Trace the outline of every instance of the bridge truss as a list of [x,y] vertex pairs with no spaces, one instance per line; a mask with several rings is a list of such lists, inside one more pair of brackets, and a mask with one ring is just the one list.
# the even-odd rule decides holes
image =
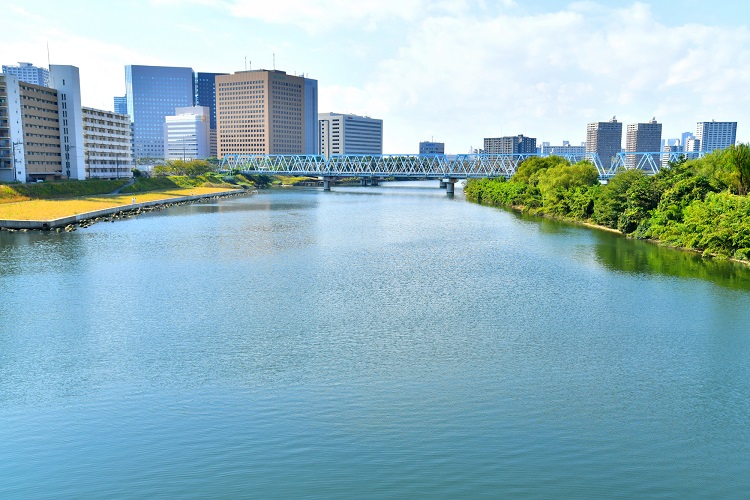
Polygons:
[[[510,178],[524,160],[541,155],[533,154],[470,154],[448,155],[334,155],[327,159],[319,155],[264,155],[226,154],[220,166],[221,171],[238,172],[256,175],[283,175],[292,176],[397,178],[456,179],[502,177]],[[669,152],[623,152],[617,154],[606,167],[596,153],[558,155],[573,163],[585,160],[591,162],[597,169],[601,179],[611,178],[620,170],[639,169],[651,175],[658,173],[662,166],[685,157],[690,159],[703,156],[706,152]]]

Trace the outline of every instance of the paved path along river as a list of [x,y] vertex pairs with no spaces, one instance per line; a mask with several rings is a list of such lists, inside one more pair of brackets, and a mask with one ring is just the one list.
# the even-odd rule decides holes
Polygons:
[[534,219],[449,198],[432,183],[396,183],[373,188],[281,189],[203,204],[176,207],[116,223],[99,224],[71,233],[0,233],[0,497],[339,497],[426,496],[631,497],[648,495],[742,497],[750,487],[750,271],[743,266],[714,262],[590,229]]

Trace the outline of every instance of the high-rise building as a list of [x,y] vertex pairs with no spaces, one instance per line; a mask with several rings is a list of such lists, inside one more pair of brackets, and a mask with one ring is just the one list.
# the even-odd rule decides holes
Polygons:
[[688,138],[693,136],[693,132],[683,132],[681,135],[680,139],[680,143],[683,147],[684,148],[686,146]]
[[[645,123],[628,124],[626,134],[626,151],[630,153],[636,152],[641,153],[654,153],[650,155],[655,163],[658,165],[660,155],[657,153],[661,151],[661,144],[662,124],[658,123],[654,117],[649,122]],[[628,154],[627,157],[631,167],[637,166],[646,155],[640,154]]]
[[622,136],[622,123],[617,121],[615,116],[609,122],[595,122],[587,124],[586,145],[586,153],[596,153],[604,166],[608,166],[616,155],[621,152]]
[[165,160],[185,160],[204,159],[210,156],[210,108],[203,106],[195,106],[175,109],[175,116],[166,116],[164,126]]
[[222,157],[227,154],[274,154],[289,155],[304,154],[306,150],[307,127],[306,112],[306,78],[290,75],[281,70],[256,70],[240,71],[230,75],[216,76],[216,102],[218,145],[218,156]]
[[121,178],[132,177],[133,161],[131,147],[131,123],[128,115],[92,108],[82,107],[82,115],[85,167],[88,178]]
[[12,75],[17,77],[19,81],[41,86],[48,86],[49,78],[49,71],[45,68],[35,66],[27,62],[19,62],[19,66],[2,65],[2,72],[7,75]]
[[713,120],[709,122],[698,122],[695,136],[700,142],[700,151],[704,151],[709,152],[718,149],[724,149],[736,143],[736,132],[737,122],[717,122]]
[[225,75],[227,73],[211,73],[199,72],[195,74],[195,105],[209,108],[210,119],[209,128],[209,156],[215,157],[218,153],[217,148],[216,101],[216,76]]
[[444,143],[440,142],[426,141],[421,141],[419,144],[419,155],[426,154],[426,155],[433,154],[444,154],[445,150]]
[[67,65],[50,65],[50,72],[49,83],[51,87],[57,90],[59,105],[59,123],[60,143],[62,151],[62,177],[81,180],[86,178],[84,159],[84,150],[81,97],[79,71],[78,67]]
[[487,154],[531,154],[536,153],[536,138],[526,137],[521,134],[517,136],[509,136],[494,138],[484,138],[484,152]]
[[165,117],[173,114],[176,108],[194,106],[193,69],[185,67],[171,67],[128,65],[125,68],[126,82],[127,112],[133,124],[133,133],[134,155],[136,159],[143,158],[161,159],[165,157],[164,148],[164,129]]
[[538,152],[544,156],[549,155],[556,155],[560,156],[569,155],[584,155],[586,151],[586,144],[585,142],[578,146],[571,145],[569,141],[562,141],[562,145],[553,145],[549,142],[543,142],[541,147]]
[[304,154],[309,155],[321,154],[319,150],[318,97],[318,81],[313,79],[305,78],[304,117]]
[[216,129],[216,76],[226,75],[226,73],[213,73],[197,72],[195,75],[195,106],[209,107],[210,121],[210,129]]
[[691,134],[690,136],[686,138],[683,147],[683,152],[697,152],[701,151],[701,141]]
[[114,106],[114,112],[123,115],[127,115],[127,96],[116,96],[113,98]]
[[322,113],[318,115],[319,129],[320,153],[327,158],[333,155],[381,155],[383,151],[383,119],[375,119],[371,117],[337,113]]

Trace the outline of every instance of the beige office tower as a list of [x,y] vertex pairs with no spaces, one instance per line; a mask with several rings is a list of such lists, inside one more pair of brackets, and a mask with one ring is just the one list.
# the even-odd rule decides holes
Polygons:
[[288,155],[305,153],[305,122],[304,117],[305,95],[305,78],[289,75],[282,71],[258,70],[239,71],[232,75],[216,75],[216,117],[218,141],[218,154],[220,158],[227,154],[273,154]]
[[[646,123],[628,124],[626,134],[626,151],[629,153],[656,153],[660,151],[661,147],[662,125],[654,118]],[[659,165],[659,154],[646,155],[638,154],[627,154],[628,161],[632,169],[640,165],[644,156],[651,156],[655,165]],[[646,168],[650,166],[644,163],[641,167]]]

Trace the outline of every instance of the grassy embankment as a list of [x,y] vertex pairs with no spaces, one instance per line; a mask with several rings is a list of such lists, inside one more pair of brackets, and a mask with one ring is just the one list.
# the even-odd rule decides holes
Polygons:
[[0,185],[0,219],[13,220],[50,220],[105,209],[131,205],[134,197],[137,203],[174,199],[185,196],[210,194],[245,188],[253,187],[252,181],[242,176],[223,178],[214,173],[194,177],[182,176],[147,178],[136,178],[134,184],[123,188],[120,195],[108,194],[127,184],[128,179],[49,182],[30,184],[18,184]]
[[586,161],[571,165],[561,157],[535,158],[524,161],[511,179],[487,179],[468,182],[465,191],[468,200],[488,205],[510,207],[527,213],[586,223],[617,231],[629,237],[654,241],[661,244],[700,252],[705,256],[736,259],[746,262],[750,260],[750,185],[750,146],[742,144],[716,152],[699,159],[673,164],[650,177],[638,170],[620,172],[604,186],[598,182],[596,169]]

